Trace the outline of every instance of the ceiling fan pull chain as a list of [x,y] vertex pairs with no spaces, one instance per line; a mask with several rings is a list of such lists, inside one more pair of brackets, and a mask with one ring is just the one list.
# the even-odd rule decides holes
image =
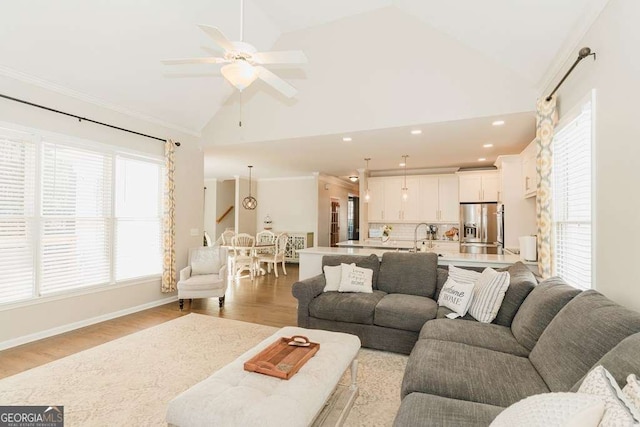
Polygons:
[[243,34],[244,36],[243,26],[244,18],[243,20],[244,14],[244,0],[240,0],[241,5],[240,16],[240,41],[242,42],[244,41]]
[[242,91],[239,91],[239,127],[242,127]]

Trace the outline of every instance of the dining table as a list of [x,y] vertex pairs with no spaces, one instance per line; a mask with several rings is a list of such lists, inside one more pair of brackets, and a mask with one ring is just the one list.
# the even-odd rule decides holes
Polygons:
[[[261,242],[251,246],[245,246],[223,245],[221,246],[227,248],[228,252],[231,253],[238,250],[240,256],[257,256],[259,251],[267,249],[275,249],[275,243],[265,242]],[[227,267],[230,277],[236,273],[233,270],[233,256],[227,256]],[[266,271],[264,268],[260,267],[257,272],[260,275],[265,275]]]

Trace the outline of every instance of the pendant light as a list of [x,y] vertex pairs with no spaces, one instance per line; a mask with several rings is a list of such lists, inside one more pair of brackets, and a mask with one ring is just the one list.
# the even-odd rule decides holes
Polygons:
[[406,155],[403,155],[404,163],[403,161],[404,167],[404,183],[402,189],[401,188],[402,194],[402,199],[403,201],[407,201],[408,197],[408,192],[406,176],[407,158],[410,156]]
[[251,194],[251,176],[252,167],[254,166],[248,166],[249,170],[249,195],[243,199],[242,204],[245,209],[250,210],[255,210],[257,206],[257,201]]
[[[364,199],[365,203],[368,203],[370,200],[369,182],[368,175],[367,178],[367,187],[365,191]],[[365,174],[368,174],[369,168],[369,160],[370,162],[371,158],[365,158],[366,163]]]

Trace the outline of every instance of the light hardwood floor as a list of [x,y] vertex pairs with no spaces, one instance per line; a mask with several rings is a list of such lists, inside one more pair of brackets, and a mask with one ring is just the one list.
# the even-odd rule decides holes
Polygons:
[[251,280],[246,278],[230,285],[227,292],[224,309],[219,309],[217,298],[194,300],[191,305],[187,300],[181,313],[177,301],[172,303],[114,319],[0,352],[0,379],[64,357],[115,339],[168,321],[192,312],[278,327],[297,324],[297,301],[291,294],[291,286],[298,278],[298,265],[287,264],[287,277],[280,273],[280,277],[276,279],[274,273]]

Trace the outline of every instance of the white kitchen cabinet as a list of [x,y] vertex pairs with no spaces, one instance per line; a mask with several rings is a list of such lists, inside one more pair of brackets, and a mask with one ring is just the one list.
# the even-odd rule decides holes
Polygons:
[[456,175],[442,175],[438,176],[426,176],[420,177],[420,220],[427,222],[444,222],[457,223],[459,219],[458,178]]
[[465,172],[459,173],[459,202],[464,203],[496,202],[498,199],[499,183],[499,179],[497,171],[485,171],[481,172]]
[[439,180],[437,176],[424,176],[419,178],[420,196],[420,216],[419,220],[426,222],[434,222],[438,220],[439,202]]
[[368,182],[370,197],[368,204],[368,218],[369,222],[380,222],[385,220],[385,206],[384,181],[380,178],[369,178]]
[[525,198],[536,196],[537,188],[537,179],[538,181],[536,166],[536,152],[535,139],[522,153],[522,181],[523,193]]
[[438,212],[438,221],[456,223],[459,221],[459,196],[458,198],[459,188],[458,177],[455,175],[448,175],[438,177]]
[[405,221],[419,221],[421,217],[420,206],[420,202],[423,194],[420,187],[420,182],[419,178],[413,177],[407,177],[407,181],[408,195],[407,200],[402,200],[402,206],[401,219]]
[[384,185],[384,221],[398,221],[402,220],[402,200],[401,196],[402,178],[394,177],[387,177],[383,179]]

